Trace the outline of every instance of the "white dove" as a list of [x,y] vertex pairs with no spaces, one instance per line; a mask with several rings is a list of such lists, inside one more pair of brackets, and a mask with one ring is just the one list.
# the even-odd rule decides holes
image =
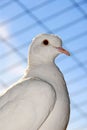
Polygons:
[[62,42],[60,38],[59,37],[52,34],[40,34],[33,39],[29,50],[28,67],[26,72],[23,78],[16,83],[7,90],[6,93],[1,96],[0,97],[0,130],[66,130],[69,119],[70,111],[70,102],[68,93],[65,81],[64,80],[63,74],[60,72],[59,68],[55,65],[54,60],[60,53],[65,53],[66,55],[70,55],[70,53],[64,49],[62,47]]

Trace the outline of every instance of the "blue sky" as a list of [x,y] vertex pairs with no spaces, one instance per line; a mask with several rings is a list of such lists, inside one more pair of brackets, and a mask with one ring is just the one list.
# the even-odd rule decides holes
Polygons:
[[38,34],[43,33],[53,33],[61,37],[63,41],[63,46],[72,53],[71,54],[70,58],[64,55],[59,56],[56,60],[56,63],[59,67],[63,73],[66,80],[70,96],[71,102],[71,115],[70,122],[68,128],[68,130],[86,130],[87,128],[87,73],[87,57],[86,59],[87,53],[87,42],[86,44],[87,38],[87,1],[85,0],[51,0],[44,0],[40,1],[36,0],[35,1],[25,0],[24,1],[20,0],[4,0],[0,2],[0,92],[1,92],[8,87],[22,76],[25,69],[27,65],[28,47],[31,42],[32,38]]

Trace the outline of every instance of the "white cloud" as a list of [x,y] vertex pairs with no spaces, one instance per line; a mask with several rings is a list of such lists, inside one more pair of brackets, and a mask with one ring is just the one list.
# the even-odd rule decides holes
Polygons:
[[5,26],[0,26],[0,39],[4,39],[7,40],[5,39],[9,36],[9,32],[7,27]]

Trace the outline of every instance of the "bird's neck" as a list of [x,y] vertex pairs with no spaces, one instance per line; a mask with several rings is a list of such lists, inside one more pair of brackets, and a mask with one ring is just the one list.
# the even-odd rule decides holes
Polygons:
[[33,66],[29,68],[29,66],[25,74],[24,79],[37,78],[38,78],[45,81],[46,82],[50,83],[58,93],[58,95],[62,96],[60,95],[63,94],[68,95],[68,93],[65,81],[63,76],[59,69],[55,64],[56,63],[50,63],[48,64],[41,64],[37,66]]
[[55,57],[53,56],[54,57],[47,55],[49,56],[43,55],[43,58],[42,55],[38,55],[34,54],[32,56],[32,53],[29,54],[28,63],[29,69],[35,66],[40,66],[50,64],[54,64],[54,59],[55,61],[56,55]]
[[41,64],[34,66],[30,67],[32,66],[28,67],[28,68],[24,77],[25,78],[36,77],[48,82],[54,84],[52,85],[58,84],[59,81],[61,85],[61,81],[63,83],[64,81],[64,85],[65,84],[63,76],[59,69],[55,64],[56,63],[51,62],[46,64]]
[[31,77],[38,77],[39,78],[43,76],[43,74],[46,78],[50,73],[50,72],[54,71],[54,67],[55,69],[56,67],[55,63],[51,62],[47,62],[49,63],[46,63],[42,64],[44,63],[37,64],[33,64],[31,65],[30,63],[26,70],[25,76],[26,78]]

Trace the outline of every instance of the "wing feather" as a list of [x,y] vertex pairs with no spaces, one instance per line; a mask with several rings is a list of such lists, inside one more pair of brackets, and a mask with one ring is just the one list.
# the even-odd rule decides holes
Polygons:
[[20,130],[18,129],[25,130],[37,130],[41,126],[48,116],[52,110],[54,106],[56,99],[56,94],[54,89],[52,85],[40,79],[30,79],[23,81],[15,85],[4,94],[0,99],[0,129],[3,130]]

